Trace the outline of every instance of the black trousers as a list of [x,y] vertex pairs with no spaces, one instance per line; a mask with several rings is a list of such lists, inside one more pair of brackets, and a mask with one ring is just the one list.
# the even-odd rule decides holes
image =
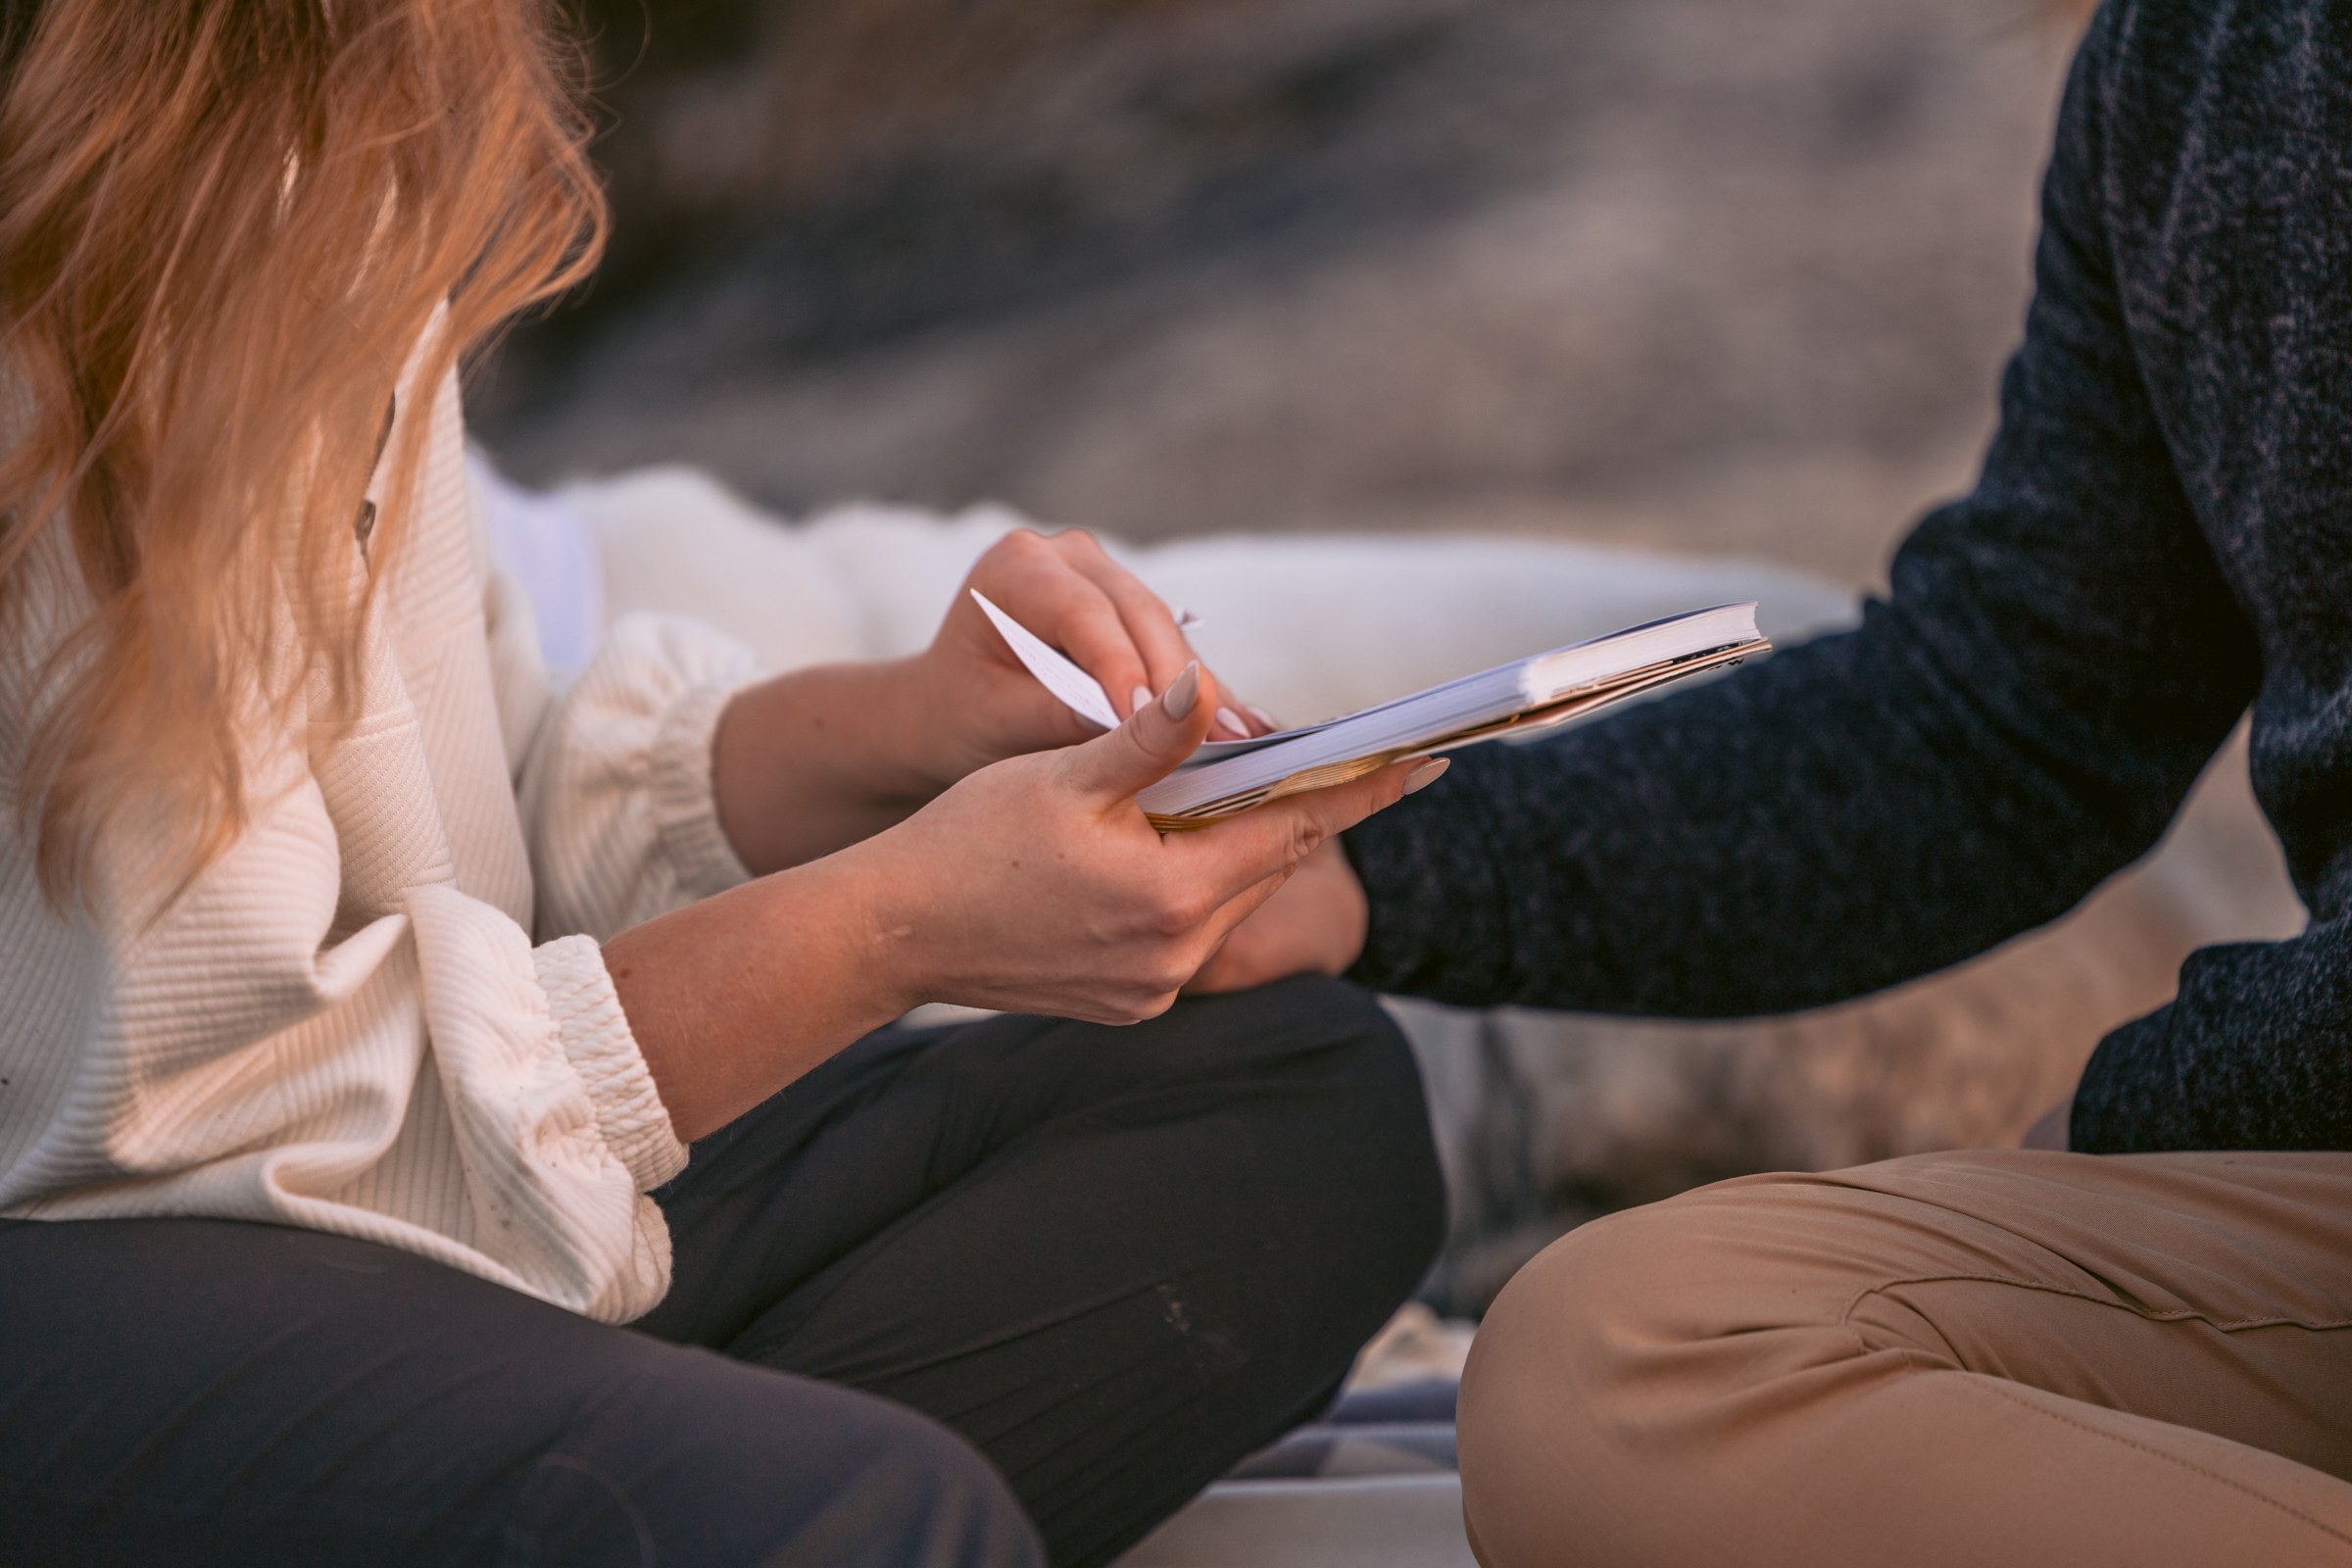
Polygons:
[[1417,1075],[1406,1047],[1368,997],[1335,982],[1302,980],[1196,1003],[1130,1030],[1017,1017],[869,1037],[695,1149],[689,1168],[660,1194],[677,1250],[674,1288],[654,1314],[627,1329],[605,1326],[402,1252],[291,1228],[189,1219],[0,1224],[0,1563],[166,1565],[606,1565],[938,1568],[1106,1561],[1233,1462],[1327,1400],[1357,1346],[1416,1285],[1438,1243],[1443,1207]]

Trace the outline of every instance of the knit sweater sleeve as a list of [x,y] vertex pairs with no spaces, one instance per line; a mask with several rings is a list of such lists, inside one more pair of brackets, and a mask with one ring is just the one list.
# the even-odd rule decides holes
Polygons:
[[1801,1008],[1862,994],[1954,963],[2061,913],[2152,844],[2255,690],[2256,644],[2189,510],[2137,365],[2117,284],[2106,214],[2118,8],[2107,8],[2072,72],[2046,184],[2034,307],[2002,384],[2000,423],[1974,493],[1927,517],[1892,562],[1891,590],[1855,630],[1793,649],[1716,683],[1526,748],[1492,747],[1466,756],[1440,785],[1355,830],[1346,843],[1371,898],[1371,934],[1355,975],[1376,986],[1458,1002],[1680,1015],[1744,1015]]
[[625,928],[750,879],[718,820],[710,771],[715,729],[730,696],[761,673],[751,651],[712,628],[683,617],[633,614],[613,626],[591,662],[565,690],[555,692],[541,666],[519,589],[494,574],[489,617],[495,678],[534,880],[536,928],[542,939],[578,934],[605,941]]
[[[382,640],[365,650],[357,718],[334,746],[310,749],[305,726],[255,738],[246,751],[251,806],[239,833],[177,894],[156,876],[175,840],[169,813],[142,800],[113,822],[94,854],[87,898],[56,907],[41,896],[27,834],[0,839],[0,1215],[51,1219],[194,1214],[298,1225],[404,1249],[604,1320],[627,1320],[660,1299],[669,1269],[666,1227],[649,1193],[686,1162],[595,943],[575,936],[532,947],[496,844],[514,842],[513,807],[493,732],[471,729],[465,683],[440,676],[468,666],[470,649],[455,638],[450,663],[415,661],[412,685]],[[36,660],[0,660],[0,712],[24,712],[23,675]],[[20,778],[14,755],[0,760],[0,793]]]

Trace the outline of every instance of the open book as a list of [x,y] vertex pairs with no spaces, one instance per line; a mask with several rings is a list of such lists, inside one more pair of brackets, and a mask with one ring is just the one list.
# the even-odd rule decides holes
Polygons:
[[[1339,784],[1396,761],[1556,724],[1701,671],[1726,667],[1771,648],[1757,627],[1755,603],[1743,603],[1695,611],[1552,650],[1315,725],[1245,740],[1205,743],[1175,772],[1138,795],[1138,803],[1163,831],[1196,826],[1289,795]],[[976,591],[974,598],[1025,666],[1073,710],[1107,729],[1119,722],[1099,682]]]

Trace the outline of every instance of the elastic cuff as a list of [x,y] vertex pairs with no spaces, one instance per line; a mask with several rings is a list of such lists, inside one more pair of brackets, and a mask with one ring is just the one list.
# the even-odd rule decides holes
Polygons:
[[626,1168],[638,1192],[650,1192],[682,1171],[688,1158],[686,1147],[679,1141],[616,996],[599,945],[587,936],[568,936],[535,949],[536,971],[568,1059],[591,1099],[606,1145]]
[[650,789],[661,844],[674,866],[680,891],[691,898],[706,898],[751,880],[752,875],[735,851],[718,819],[713,781],[713,742],[720,715],[741,685],[698,685],[682,693],[662,719],[654,747]]

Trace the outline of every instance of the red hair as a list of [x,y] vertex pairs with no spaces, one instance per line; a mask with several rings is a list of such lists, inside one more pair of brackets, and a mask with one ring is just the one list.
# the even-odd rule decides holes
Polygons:
[[427,346],[417,384],[430,388],[508,317],[585,276],[604,238],[603,199],[585,160],[573,76],[541,0],[43,0],[0,45],[0,392],[17,398],[0,460],[0,626],[20,642],[33,635],[25,609],[62,586],[42,564],[69,563],[76,627],[41,668],[28,710],[0,717],[22,777],[17,802],[53,900],[81,887],[95,836],[133,798],[160,803],[183,837],[182,882],[234,837],[247,808],[240,746],[252,723],[289,725],[309,677],[326,672],[331,725],[356,687],[360,638],[385,564],[396,557],[428,421],[403,420],[366,564],[353,535],[396,375],[445,302],[450,327]]

